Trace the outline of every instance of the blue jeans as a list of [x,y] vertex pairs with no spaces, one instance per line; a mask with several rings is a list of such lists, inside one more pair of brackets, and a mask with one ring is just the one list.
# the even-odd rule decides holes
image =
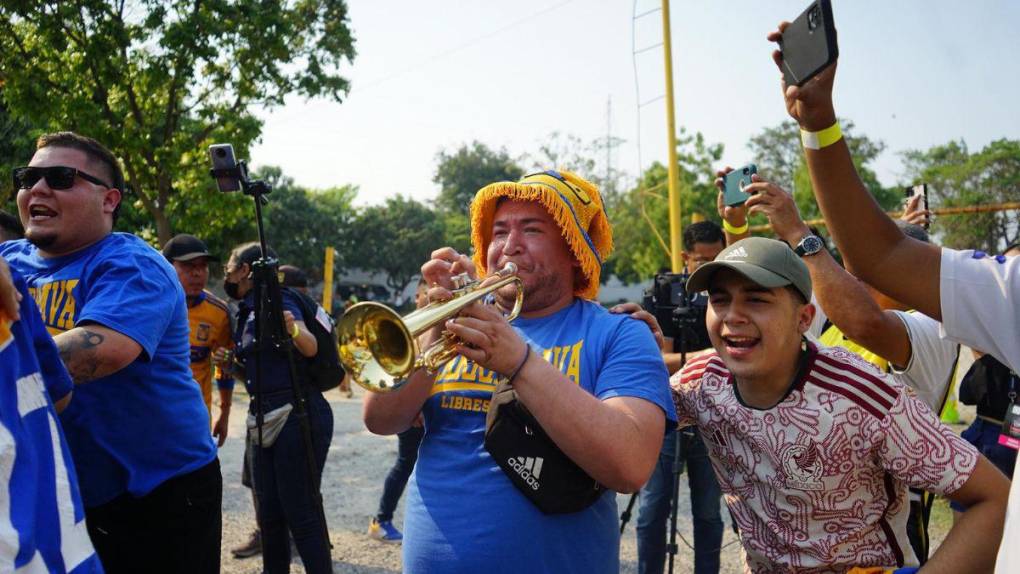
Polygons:
[[[290,546],[287,534],[289,530],[308,574],[332,573],[332,563],[328,541],[324,540],[318,512],[310,491],[309,469],[306,458],[306,449],[299,420],[292,411],[275,442],[268,448],[254,448],[253,476],[261,508],[260,524],[262,531],[265,572],[269,574],[286,573],[290,571]],[[316,473],[314,477],[315,494],[319,494],[322,472],[333,434],[333,418],[330,406],[318,391],[309,390],[306,403],[312,434]],[[290,400],[279,401],[268,396],[263,407],[267,412]]]
[[[695,574],[718,574],[720,567],[720,550],[723,532],[723,524],[719,505],[721,491],[710,462],[707,450],[696,429],[689,429],[681,432],[688,435],[683,437],[678,465],[681,470],[686,465],[691,498],[694,532],[695,560]],[[664,569],[671,499],[673,490],[673,463],[678,432],[669,432],[665,437],[658,461],[652,475],[640,492],[640,505],[636,528],[638,551],[638,570],[640,574],[661,574]]]
[[376,518],[380,522],[391,521],[397,505],[415,465],[418,454],[418,449],[425,430],[421,427],[412,427],[398,434],[398,455],[384,482],[384,488]]

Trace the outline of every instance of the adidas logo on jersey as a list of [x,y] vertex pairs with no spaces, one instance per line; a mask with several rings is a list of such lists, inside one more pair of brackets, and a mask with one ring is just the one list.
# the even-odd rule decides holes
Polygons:
[[540,487],[539,479],[544,459],[540,457],[517,457],[508,459],[508,463],[525,481],[532,489],[537,491]]
[[743,246],[737,248],[726,254],[727,255],[723,258],[727,260],[732,259],[746,259],[748,256],[748,254]]

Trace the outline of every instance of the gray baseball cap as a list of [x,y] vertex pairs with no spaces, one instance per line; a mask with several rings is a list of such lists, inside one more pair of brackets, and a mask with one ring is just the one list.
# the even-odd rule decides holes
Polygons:
[[711,262],[701,265],[689,278],[686,288],[689,293],[698,292],[707,290],[715,273],[724,268],[736,271],[751,281],[765,288],[773,288],[791,285],[797,289],[807,301],[811,300],[812,285],[808,268],[787,244],[777,240],[759,237],[749,237],[728,246]]

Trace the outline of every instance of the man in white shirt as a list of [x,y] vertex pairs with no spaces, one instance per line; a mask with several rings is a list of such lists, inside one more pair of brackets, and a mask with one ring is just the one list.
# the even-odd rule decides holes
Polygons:
[[[990,257],[980,252],[945,249],[907,238],[883,211],[860,180],[837,122],[832,99],[832,91],[836,66],[835,62],[803,86],[782,86],[788,112],[801,128],[807,165],[815,195],[832,236],[848,264],[858,276],[884,293],[941,322],[945,337],[975,348],[983,349],[1014,369],[1020,368],[1020,258]],[[1008,516],[997,564],[997,572],[1017,572],[1020,565],[1020,488],[1013,481]],[[974,543],[974,536],[963,534],[957,542],[952,535],[942,544]],[[783,23],[768,38],[778,43],[787,23]],[[782,53],[777,49],[772,55],[777,66],[782,67]],[[967,529],[954,528],[954,532],[966,533]],[[999,512],[989,506],[987,513]]]

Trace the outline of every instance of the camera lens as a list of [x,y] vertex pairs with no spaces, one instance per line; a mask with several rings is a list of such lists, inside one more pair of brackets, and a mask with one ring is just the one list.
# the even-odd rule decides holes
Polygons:
[[225,157],[226,153],[224,149],[222,148],[216,148],[215,151],[216,155],[221,158]]
[[817,28],[821,19],[820,14],[820,8],[816,5],[811,8],[808,14],[808,29],[813,30]]
[[742,173],[745,175],[747,175],[749,172],[749,168],[746,167],[742,169]]

